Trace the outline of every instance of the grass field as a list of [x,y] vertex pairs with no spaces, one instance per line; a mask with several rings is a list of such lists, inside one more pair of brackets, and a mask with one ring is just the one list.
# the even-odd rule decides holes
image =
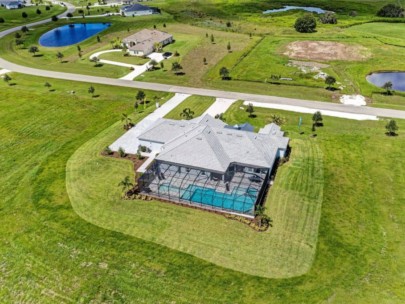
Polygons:
[[185,108],[190,108],[194,113],[193,117],[197,117],[204,113],[214,102],[215,98],[204,96],[192,95],[185,100],[178,106],[166,115],[165,118],[172,119],[181,119],[180,115]]
[[[288,119],[285,129],[293,140],[292,160],[281,168],[268,202],[286,191],[295,191],[297,186],[304,191],[314,192],[302,183],[292,181],[316,182],[298,174],[312,165],[301,157],[309,145],[317,147],[323,156],[323,201],[315,259],[311,268],[304,276],[288,279],[264,279],[219,267],[192,256],[156,244],[123,234],[99,228],[82,220],[73,210],[66,192],[66,164],[73,154],[89,149],[83,160],[95,159],[90,162],[95,175],[111,165],[112,172],[122,167],[120,174],[131,173],[130,165],[124,161],[98,158],[99,146],[89,148],[89,142],[97,142],[112,130],[111,138],[122,133],[119,127],[111,127],[120,117],[122,112],[132,112],[134,91],[111,88],[106,86],[96,87],[100,98],[93,98],[86,92],[89,85],[44,79],[31,79],[25,76],[11,74],[19,88],[4,86],[1,91],[0,128],[2,152],[0,162],[3,173],[0,177],[1,216],[0,237],[1,278],[0,293],[4,302],[39,302],[43,303],[66,302],[209,303],[317,303],[321,302],[350,303],[402,303],[405,299],[403,274],[405,245],[402,237],[405,233],[404,218],[404,166],[403,162],[405,143],[403,138],[404,122],[399,120],[400,136],[391,139],[384,135],[384,122],[361,122],[325,117],[325,126],[317,131],[318,137],[310,140],[310,115],[302,115],[304,136],[297,133],[298,114],[278,111]],[[107,219],[99,216],[98,221],[105,220],[111,229],[118,229],[120,221],[137,215],[127,211],[145,208],[156,211],[159,203],[153,202],[149,206],[127,201],[110,204],[119,194],[114,178],[121,179],[121,176],[103,176],[102,181],[114,190],[107,195],[95,193],[101,200],[95,201],[93,196],[86,196],[85,201],[95,205],[94,209],[85,211],[102,214],[104,205],[112,210]],[[179,222],[172,230],[170,237],[187,224],[188,218],[180,215],[198,212],[200,221],[212,217],[218,222],[224,221],[220,216],[161,203],[167,214],[175,213]],[[270,110],[256,108],[257,118],[251,119],[235,104],[225,116],[229,124],[247,120],[258,127],[267,121]],[[159,226],[170,219],[157,212],[149,224],[142,218],[126,227],[126,233],[137,229],[135,224],[169,232],[169,226]],[[268,234],[276,234],[280,219],[289,219],[288,225],[303,223],[295,217],[274,217],[275,213],[286,207],[282,199],[268,206],[275,225]],[[219,226],[213,230],[218,238],[231,227],[249,234],[244,226],[236,222],[225,221],[226,227]],[[288,199],[293,205],[288,207],[295,215],[304,207],[312,214],[314,205],[298,204]],[[75,188],[82,193],[93,194],[101,185],[85,179],[88,189]],[[282,264],[283,256],[271,262],[284,271],[299,263]],[[187,226],[187,234],[195,235],[199,227],[195,223]],[[42,86],[45,81],[52,83],[56,91],[50,93]],[[75,88],[77,98],[70,97],[65,92]],[[214,257],[218,260],[231,259],[226,255]],[[184,248],[185,244],[178,240],[175,245]],[[275,254],[274,249],[261,254]],[[314,230],[309,241],[314,242]],[[306,265],[297,265],[303,270]],[[118,222],[108,220],[118,218]]]
[[[25,7],[21,9],[9,10],[3,7],[0,7],[0,17],[4,19],[5,23],[0,23],[0,31],[17,26],[22,25],[40,20],[49,18],[54,15],[58,15],[63,12],[67,8],[57,5],[53,6],[52,5],[48,11],[45,9],[45,5],[38,5],[40,6]],[[23,18],[22,15],[23,12],[27,13],[27,18]],[[41,14],[36,13],[37,9],[41,10]]]

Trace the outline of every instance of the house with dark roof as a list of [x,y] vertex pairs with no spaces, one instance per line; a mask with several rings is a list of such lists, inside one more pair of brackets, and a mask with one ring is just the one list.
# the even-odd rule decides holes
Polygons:
[[157,9],[142,5],[138,3],[134,3],[136,4],[126,5],[128,6],[123,6],[120,10],[121,15],[126,16],[133,16],[131,17],[139,16],[150,15],[158,12]]
[[191,205],[200,208],[241,215],[247,217],[254,217],[256,205],[263,200],[269,184],[271,175],[278,159],[285,156],[289,141],[278,125],[270,124],[261,129],[256,133],[246,125],[248,130],[228,126],[220,120],[205,114],[206,116],[187,121],[181,120],[160,119],[138,136],[139,144],[148,148],[152,151],[151,155],[156,155],[154,160],[138,181],[139,190],[143,194],[183,204]]
[[23,7],[24,5],[25,4],[21,1],[11,1],[7,0],[5,1],[0,1],[0,5],[6,8],[7,9],[11,10],[12,9],[18,9]]

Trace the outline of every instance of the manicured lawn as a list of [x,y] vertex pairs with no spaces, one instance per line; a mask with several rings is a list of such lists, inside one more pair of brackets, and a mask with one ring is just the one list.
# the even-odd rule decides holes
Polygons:
[[136,56],[124,56],[124,52],[112,52],[110,53],[106,53],[99,56],[100,59],[115,61],[120,62],[137,65],[142,65],[146,63],[151,60],[148,58],[144,58]]
[[[17,26],[25,24],[30,23],[43,19],[49,18],[54,15],[57,15],[63,12],[67,8],[57,5],[50,7],[50,10],[46,10],[44,5],[38,5],[40,6],[25,7],[20,9],[10,10],[0,6],[0,17],[4,19],[5,23],[0,23],[0,31]],[[28,17],[23,19],[22,14],[23,12],[27,13]],[[41,10],[41,14],[36,13],[37,9]]]
[[194,117],[197,117],[204,113],[214,102],[215,98],[204,96],[193,95],[191,96],[185,100],[178,106],[166,115],[165,118],[172,119],[183,119],[180,115],[185,108],[190,108],[194,113]]

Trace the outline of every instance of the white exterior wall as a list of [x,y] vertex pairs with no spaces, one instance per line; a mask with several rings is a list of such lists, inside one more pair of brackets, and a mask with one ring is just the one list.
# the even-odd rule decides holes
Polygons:
[[121,14],[123,14],[128,17],[136,16],[140,16],[149,15],[153,14],[153,10],[147,10],[143,11],[133,11],[129,12],[121,11]]
[[160,152],[163,144],[161,143],[153,142],[149,141],[139,140],[139,144],[148,148],[153,152]]

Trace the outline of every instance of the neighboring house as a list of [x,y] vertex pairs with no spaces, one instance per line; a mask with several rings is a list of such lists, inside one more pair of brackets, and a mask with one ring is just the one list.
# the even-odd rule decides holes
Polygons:
[[141,56],[146,56],[150,54],[155,51],[156,44],[158,44],[162,47],[169,44],[173,41],[173,35],[161,31],[155,30],[144,29],[130,36],[123,39],[122,41],[124,45],[127,49],[130,55]]
[[187,121],[163,119],[157,121],[143,133],[138,136],[138,140],[141,146],[145,146],[152,150],[152,155],[157,154],[154,160],[143,175],[138,180],[139,189],[142,194],[192,206],[254,218],[255,206],[263,200],[270,181],[270,178],[277,160],[285,156],[288,147],[289,139],[285,137],[279,126],[272,124],[266,126],[257,133],[228,126],[220,120],[207,115],[203,117]]
[[2,1],[0,2],[1,6],[3,6],[7,9],[18,9],[23,7],[24,6],[23,2],[19,1]]
[[143,5],[139,4],[135,3],[137,4],[127,5],[129,6],[124,6],[120,9],[120,13],[124,16],[137,16],[150,15],[156,13],[157,11],[156,9]]

